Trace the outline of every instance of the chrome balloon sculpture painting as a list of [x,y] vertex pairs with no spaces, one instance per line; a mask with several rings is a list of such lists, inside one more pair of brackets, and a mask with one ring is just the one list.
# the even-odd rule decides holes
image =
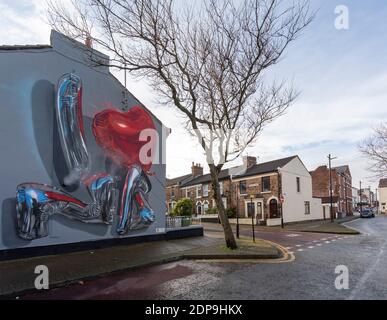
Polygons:
[[152,162],[141,161],[140,157],[141,149],[146,144],[153,143],[148,141],[140,141],[139,136],[143,130],[156,130],[151,116],[141,107],[132,107],[128,112],[121,112],[113,108],[102,111],[94,116],[92,127],[93,136],[99,147],[103,149],[108,163],[115,168],[112,172],[92,172],[92,160],[87,147],[83,118],[82,105],[82,83],[80,78],[74,74],[66,74],[59,81],[57,91],[55,111],[60,144],[69,174],[64,182],[69,184],[78,183],[80,187],[86,189],[89,196],[88,202],[78,199],[62,188],[36,183],[24,183],[18,186],[16,198],[17,208],[17,229],[19,237],[26,240],[33,240],[50,236],[49,223],[50,216],[61,215],[81,223],[113,225],[118,236],[124,236],[132,230],[139,230],[147,228],[155,221],[155,215],[147,200],[152,187],[149,177]]

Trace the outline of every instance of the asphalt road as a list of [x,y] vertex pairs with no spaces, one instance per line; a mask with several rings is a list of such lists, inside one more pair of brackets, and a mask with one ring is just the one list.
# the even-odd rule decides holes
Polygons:
[[[357,236],[344,236],[291,232],[256,232],[257,237],[277,242],[294,254],[295,260],[289,263],[219,263],[184,261],[118,274],[62,289],[53,290],[41,294],[25,296],[24,299],[173,299],[181,300],[188,299],[294,299],[387,299],[387,217],[377,217],[376,219],[356,220],[347,225],[363,233]],[[349,273],[349,289],[337,290],[335,286],[335,268],[340,265],[347,266]],[[250,230],[243,228],[242,235],[252,235]]]

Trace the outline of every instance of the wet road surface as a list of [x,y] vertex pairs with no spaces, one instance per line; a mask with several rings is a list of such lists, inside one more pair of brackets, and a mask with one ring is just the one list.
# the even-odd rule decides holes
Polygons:
[[[22,297],[24,299],[174,299],[178,300],[191,299],[346,299],[387,299],[387,217],[378,217],[374,219],[357,220],[347,225],[364,233],[358,236],[345,236],[291,232],[272,232],[260,231],[255,233],[257,237],[276,242],[294,252],[296,259],[290,263],[217,263],[194,261],[183,261],[117,274],[76,285]],[[349,270],[349,290],[337,290],[334,285],[336,277],[335,270],[338,265],[345,265]],[[251,235],[251,231],[243,229],[241,235]]]

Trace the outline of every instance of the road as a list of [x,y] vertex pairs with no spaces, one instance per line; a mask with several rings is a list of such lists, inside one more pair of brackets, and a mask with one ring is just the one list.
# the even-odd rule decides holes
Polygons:
[[[263,299],[387,299],[387,217],[378,217],[374,219],[360,219],[347,224],[363,233],[357,236],[344,236],[291,232],[256,232],[257,237],[277,242],[294,254],[295,260],[289,263],[218,263],[191,261],[182,261],[114,275],[65,288],[54,290],[41,294],[35,294],[23,297],[25,299],[172,299],[180,300],[189,299]],[[335,268],[342,265],[349,269],[349,290],[337,290],[334,285],[336,277]],[[244,228],[241,234],[248,235],[250,231]]]

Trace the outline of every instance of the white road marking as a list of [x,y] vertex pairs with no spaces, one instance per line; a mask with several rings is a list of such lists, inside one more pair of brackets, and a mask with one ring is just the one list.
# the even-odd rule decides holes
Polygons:
[[301,235],[297,234],[288,234],[287,237],[298,237]]
[[296,251],[301,252],[305,251],[303,250],[305,249],[299,249]]
[[302,245],[296,245],[296,247],[302,247]]
[[379,249],[379,252],[375,260],[365,273],[363,275],[352,292],[348,299],[349,300],[353,300],[361,289],[362,289],[370,276],[374,273],[376,267],[380,262],[381,259],[384,254],[384,250],[387,243],[387,242],[384,242],[383,246]]
[[326,244],[330,244],[332,242],[328,241],[325,241]]
[[312,249],[314,248],[314,246],[310,246],[307,248]]
[[316,245],[320,247],[323,245],[319,243]]

